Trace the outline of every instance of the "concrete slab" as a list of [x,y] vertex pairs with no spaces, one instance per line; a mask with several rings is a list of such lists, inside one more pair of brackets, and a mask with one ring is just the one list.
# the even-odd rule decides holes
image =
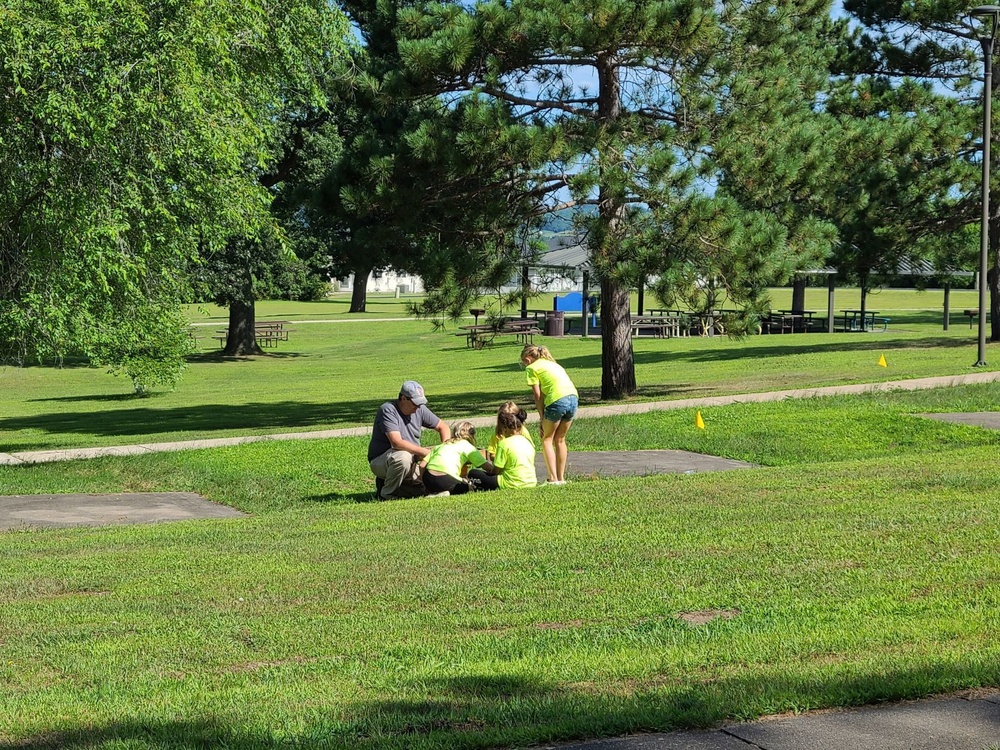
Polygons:
[[767,718],[755,722],[730,725],[714,730],[638,735],[549,746],[546,750],[732,750],[751,748],[759,750],[962,750],[980,750],[997,747],[1000,736],[1000,691],[985,689],[962,694],[931,698],[924,700],[838,711],[818,711],[787,718]]
[[[569,478],[592,478],[681,473],[687,474],[752,468],[756,465],[741,461],[685,451],[675,450],[597,451],[574,451],[570,450],[567,474]],[[546,475],[544,459],[540,451],[536,455],[536,471],[541,481]]]
[[194,493],[162,492],[156,493],[83,494],[22,495],[0,496],[0,531],[16,529],[81,526],[99,526],[117,524],[138,524],[185,520],[247,517],[243,512],[209,501]]
[[936,420],[969,425],[990,429],[1000,430],[1000,412],[979,412],[977,413],[929,413],[919,415],[927,418]]
[[542,750],[752,750],[752,746],[741,740],[718,731],[710,730],[643,735],[632,735],[627,737],[588,741],[581,744],[575,744],[548,746]]
[[995,745],[1000,737],[1000,706],[990,701],[950,698],[865,708],[857,710],[814,714],[784,719],[727,727],[728,732],[755,747],[771,750],[899,750],[978,750]]

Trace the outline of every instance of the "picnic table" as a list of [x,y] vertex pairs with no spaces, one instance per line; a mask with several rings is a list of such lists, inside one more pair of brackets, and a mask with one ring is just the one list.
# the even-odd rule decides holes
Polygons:
[[699,333],[703,336],[713,336],[717,334],[721,335],[725,335],[725,325],[723,319],[725,315],[735,313],[735,310],[712,310],[699,312],[691,311],[686,311],[684,314],[692,321],[696,321]]
[[879,317],[879,311],[869,310],[863,311],[854,309],[840,310],[844,315],[844,331],[870,331],[875,330],[875,326],[881,324],[880,331],[886,331],[889,323],[891,319],[886,317]]
[[[289,333],[295,330],[286,327],[290,322],[281,320],[272,321],[256,321],[254,327],[254,333],[258,346],[265,348],[276,348],[280,342],[289,340]],[[224,347],[228,338],[229,328],[218,329],[214,338],[220,342],[220,346]]]
[[789,316],[792,324],[791,332],[799,332],[806,333],[812,326],[813,316],[816,312],[812,310],[781,309],[776,311],[780,316]]
[[804,333],[811,329],[815,311],[807,310],[775,310],[762,319],[762,333]]
[[681,333],[681,320],[680,316],[658,314],[646,316],[632,316],[630,320],[632,337],[638,337],[646,333],[657,338],[679,337]]
[[456,336],[465,336],[468,348],[481,349],[499,337],[504,336],[512,336],[516,342],[525,344],[533,343],[533,336],[542,332],[535,319],[510,319],[502,322],[498,325],[492,324],[477,324],[459,327],[460,331]]

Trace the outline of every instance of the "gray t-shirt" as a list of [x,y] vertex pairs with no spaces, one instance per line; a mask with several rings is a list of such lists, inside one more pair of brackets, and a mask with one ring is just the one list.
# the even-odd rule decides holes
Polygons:
[[419,445],[422,428],[435,429],[441,420],[425,405],[420,405],[414,413],[408,417],[400,412],[396,401],[383,403],[376,415],[368,451],[368,461],[384,453],[392,447],[386,434],[390,432],[399,432],[404,439]]

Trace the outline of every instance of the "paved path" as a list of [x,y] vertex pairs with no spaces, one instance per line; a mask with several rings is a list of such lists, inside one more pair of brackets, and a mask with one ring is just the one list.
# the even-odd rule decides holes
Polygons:
[[819,711],[797,716],[770,718],[754,722],[729,725],[716,730],[651,734],[552,746],[561,750],[980,750],[1000,748],[1000,690],[980,690],[963,694],[849,710]]
[[[1000,381],[1000,371],[886,382],[824,387],[651,402],[620,403],[580,408],[578,418],[596,417],[679,409],[694,409],[738,403],[777,401],[793,398],[804,398],[898,390],[917,390]],[[219,447],[274,440],[317,439],[370,435],[370,426],[359,427],[303,432],[131,445],[44,451],[22,451],[0,454],[0,465],[28,464],[109,456],[138,455],[148,453]],[[469,419],[477,427],[492,427],[495,423],[495,416]]]

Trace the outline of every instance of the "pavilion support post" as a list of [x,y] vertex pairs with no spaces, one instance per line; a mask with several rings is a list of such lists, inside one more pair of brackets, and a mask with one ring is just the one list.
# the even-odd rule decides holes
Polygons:
[[950,298],[951,284],[949,280],[944,286],[943,309],[943,330],[948,332],[950,325]]
[[522,320],[527,318],[527,310],[528,292],[530,285],[529,267],[527,263],[522,265],[521,274],[521,311],[520,316]]
[[589,282],[589,271],[584,270],[582,276],[582,325],[583,337],[587,339],[589,335],[588,328],[589,321],[588,314]]
[[835,329],[834,307],[835,287],[835,275],[831,274],[828,278],[828,302],[827,317],[828,333],[834,333]]

